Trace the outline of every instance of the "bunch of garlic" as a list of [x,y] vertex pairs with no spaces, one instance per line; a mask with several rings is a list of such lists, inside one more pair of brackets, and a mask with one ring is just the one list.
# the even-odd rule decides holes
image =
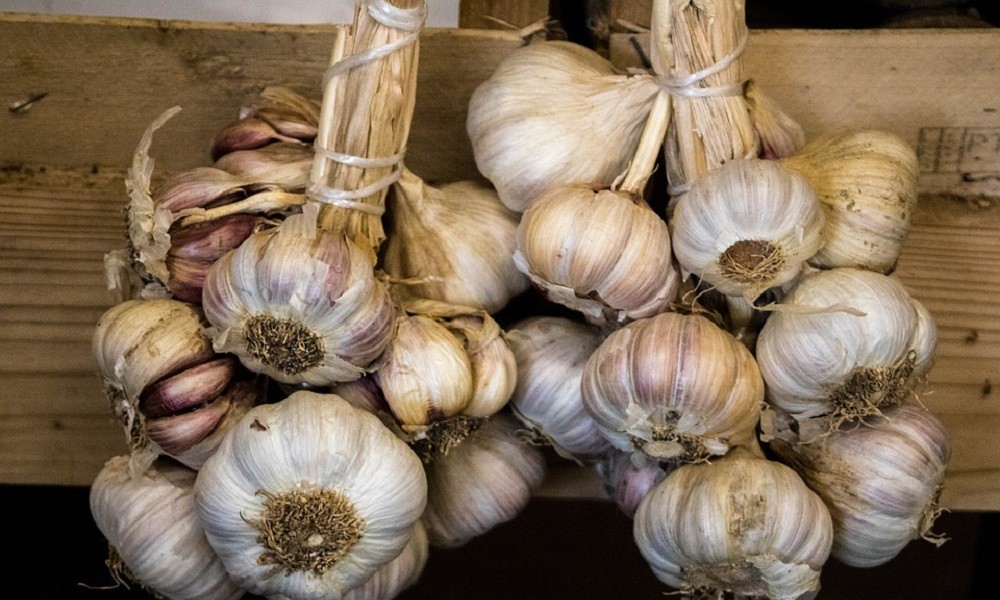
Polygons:
[[415,532],[414,527],[426,505],[427,483],[418,457],[373,416],[336,396],[300,391],[275,404],[256,407],[243,417],[199,473],[195,486],[196,509],[208,539],[233,580],[252,593],[298,600],[342,597],[350,590],[362,585],[405,550]]
[[778,463],[754,456],[750,451],[740,449],[707,464],[685,465],[670,473],[642,502],[634,517],[634,534],[637,545],[659,579],[687,594],[703,594],[707,597],[721,597],[725,592],[747,599],[794,600],[814,598],[819,589],[820,572],[830,553],[833,537],[831,518],[821,499],[809,489],[792,469]]
[[367,253],[342,236],[316,228],[314,205],[301,214],[290,217],[276,228],[252,234],[239,248],[225,255],[210,268],[203,292],[203,305],[216,351],[234,353],[247,368],[281,382],[320,385],[352,380],[377,367],[376,363],[390,343],[394,330],[395,310],[387,289],[374,275]]
[[821,430],[834,428],[842,422],[879,414],[882,410],[907,398],[916,379],[930,368],[936,339],[936,330],[930,315],[919,303],[911,298],[901,284],[887,276],[859,269],[843,268],[814,273],[803,278],[783,301],[786,310],[779,310],[768,319],[757,340],[757,359],[767,387],[768,401],[801,422],[818,419],[809,426],[818,425]]
[[104,379],[105,391],[113,412],[123,423],[130,448],[139,454],[149,449],[149,459],[162,452],[197,470],[215,450],[234,423],[262,398],[261,388],[243,374],[232,357],[216,354],[204,332],[205,320],[197,307],[173,299],[127,301],[111,308],[99,319],[92,343],[94,356],[99,370]]
[[605,437],[619,450],[633,453],[637,459],[683,462],[700,461],[723,455],[735,446],[754,443],[755,430],[764,396],[764,384],[754,358],[740,342],[702,316],[664,313],[654,317],[638,320],[608,336],[589,359],[584,371],[582,385],[584,405]]
[[174,600],[234,600],[244,595],[244,590],[232,580],[209,544],[202,526],[196,515],[194,494],[195,472],[165,461],[136,472],[131,466],[129,458],[120,456],[109,460],[95,478],[90,491],[90,509],[97,527],[109,542],[110,550],[108,565],[117,582],[124,585],[137,584],[154,594]]
[[529,429],[538,442],[551,445],[559,455],[579,461],[592,460],[611,448],[584,407],[580,385],[585,364],[603,339],[594,328],[560,317],[533,317],[515,323],[507,332],[507,339],[514,354],[517,366],[517,382],[511,401],[512,411]]
[[795,468],[809,485],[825,502],[833,518],[834,532],[833,556],[850,566],[873,567],[891,560],[913,539],[924,538],[939,546],[945,539],[930,532],[939,511],[938,502],[951,450],[948,435],[942,423],[928,411],[916,405],[905,404],[884,410],[883,415],[868,419],[863,426],[846,426],[818,442],[804,443],[794,434],[772,440],[771,445],[785,462]]
[[412,280],[408,285],[414,295],[480,309],[493,313],[504,307],[511,298],[527,289],[529,281],[516,267],[512,258],[519,215],[505,208],[493,190],[475,182],[457,182],[436,188],[429,186],[409,170],[404,170],[388,199],[387,239],[381,265],[390,276],[402,280]]

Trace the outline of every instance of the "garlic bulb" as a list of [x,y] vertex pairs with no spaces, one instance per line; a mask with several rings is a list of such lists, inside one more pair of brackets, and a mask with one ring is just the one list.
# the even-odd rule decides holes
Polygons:
[[349,591],[343,596],[343,600],[389,600],[396,597],[404,590],[417,582],[427,561],[429,554],[429,545],[426,529],[419,520],[412,527],[409,541],[398,556],[387,564],[379,568],[369,580],[360,586]]
[[506,335],[517,364],[517,384],[510,402],[515,415],[543,441],[552,445],[560,455],[580,459],[592,459],[611,448],[583,406],[580,384],[585,363],[603,339],[593,328],[559,317],[534,317],[515,323]]
[[144,472],[133,474],[128,457],[119,456],[109,460],[95,478],[90,491],[90,509],[97,527],[108,540],[112,552],[108,564],[116,580],[122,583],[136,582],[148,590],[174,600],[221,600],[242,598],[244,591],[233,582],[210,546],[196,514],[193,490],[196,473],[168,462],[158,463]]
[[387,351],[385,364],[378,371],[377,378],[387,404],[404,429],[415,434],[429,444],[445,443],[454,433],[453,428],[465,429],[472,420],[491,416],[507,404],[516,383],[516,363],[497,323],[484,311],[430,300],[410,298],[404,301],[405,314],[397,319],[397,333]]
[[532,43],[511,53],[487,81],[477,88],[470,101],[467,127],[479,171],[494,184],[501,200],[511,210],[521,212],[546,192],[566,184],[610,184],[628,165],[659,87],[649,75],[629,76],[619,73],[598,54],[579,45],[560,41]]
[[608,336],[588,361],[582,379],[583,404],[604,435],[618,449],[657,460],[691,462],[725,454],[731,447],[752,442],[764,395],[763,382],[754,359],[742,344],[702,316],[665,313],[651,318],[638,320]]
[[216,135],[211,151],[212,159],[216,160],[226,154],[240,150],[256,149],[276,142],[311,143],[317,134],[320,108],[318,103],[283,87],[272,86],[264,89],[252,105],[241,110],[240,120],[226,127]]
[[833,518],[835,536],[832,555],[846,564],[857,567],[872,567],[885,563],[897,555],[909,541],[922,537],[939,545],[944,541],[930,533],[934,521],[940,512],[937,505],[951,449],[947,433],[942,423],[931,413],[916,405],[902,405],[885,410],[882,417],[871,418],[862,426],[848,426],[828,436],[820,444],[797,444],[776,440],[771,444],[786,462],[798,470],[806,482],[825,502]]
[[855,267],[881,272],[889,272],[894,268],[909,228],[910,216],[917,200],[918,163],[915,151],[903,140],[892,134],[879,131],[857,131],[828,136],[811,142],[800,153],[780,161],[787,169],[804,177],[813,188],[826,213],[825,245],[809,262],[818,268]]
[[595,465],[598,474],[601,478],[606,492],[627,517],[633,518],[641,502],[649,492],[673,470],[654,462],[639,466],[634,465],[628,453],[611,450]]
[[709,598],[727,592],[741,598],[793,600],[814,598],[819,589],[820,572],[830,553],[833,535],[830,515],[818,496],[807,488],[793,470],[781,464],[752,456],[748,451],[739,450],[710,464],[685,465],[673,472],[649,494],[639,507],[634,520],[634,535],[640,551],[660,580],[687,593],[703,592]]
[[288,217],[278,228],[254,233],[236,250],[227,254],[210,268],[203,292],[203,303],[206,316],[213,327],[210,331],[216,351],[235,353],[247,368],[285,383],[304,383],[322,385],[355,379],[370,370],[387,346],[393,333],[394,309],[387,289],[375,277],[367,254],[345,238],[315,227],[315,213]]
[[503,308],[512,297],[526,290],[530,284],[513,262],[518,215],[504,208],[493,190],[474,182],[451,183],[438,188],[427,185],[417,176],[407,169],[393,187],[389,200],[390,222],[382,265],[387,273],[396,279],[425,279],[408,287],[418,296],[481,309],[493,313]]
[[150,460],[159,452],[170,455],[189,467],[197,469],[217,447],[235,420],[263,397],[264,391],[240,375],[233,358],[215,355],[208,338],[203,334],[204,319],[195,306],[173,300],[132,300],[112,307],[99,319],[93,339],[93,354],[104,380],[106,394],[114,414],[122,421],[132,452],[148,451]]
[[214,164],[216,168],[226,171],[241,179],[275,185],[289,191],[304,191],[308,182],[309,174],[314,156],[314,148],[299,143],[279,142],[258,149],[234,151],[219,158]]
[[665,310],[675,298],[679,277],[672,263],[669,231],[666,224],[640,199],[628,193],[582,186],[571,186],[554,190],[540,199],[522,215],[514,258],[518,267],[547,298],[581,312],[592,323],[619,323],[656,314]]
[[479,427],[463,439],[446,454],[425,455],[428,490],[427,508],[422,518],[432,545],[438,547],[456,547],[515,517],[527,504],[531,495],[541,484],[544,477],[544,459],[539,449],[518,440],[519,425],[508,415],[498,415],[479,423]]
[[347,591],[364,583],[381,567],[395,558],[410,540],[413,525],[419,518],[426,504],[426,481],[418,458],[372,415],[351,406],[338,396],[301,391],[276,404],[256,407],[243,417],[199,473],[195,487],[196,508],[210,542],[234,580],[252,593],[300,600],[342,597]]
[[917,364],[928,366],[933,349],[932,321],[925,312],[918,320],[918,310],[902,285],[887,276],[858,269],[842,268],[819,272],[804,277],[784,300],[793,309],[772,314],[761,331],[757,343],[757,359],[767,386],[769,401],[799,421],[817,417],[828,417],[833,428],[840,423],[871,415],[906,398],[910,392],[910,380]]
[[677,203],[671,221],[671,237],[675,254],[684,271],[694,274],[726,295],[741,296],[751,303],[766,289],[784,284],[798,275],[803,265],[823,244],[824,216],[816,197],[804,179],[785,170],[774,161],[752,159],[731,161],[699,177]]

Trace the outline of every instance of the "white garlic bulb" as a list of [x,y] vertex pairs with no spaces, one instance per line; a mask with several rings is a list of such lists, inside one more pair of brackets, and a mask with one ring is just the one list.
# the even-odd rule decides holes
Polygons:
[[447,453],[422,451],[426,465],[428,491],[427,508],[422,519],[433,547],[456,547],[504,522],[511,520],[527,505],[531,495],[541,484],[544,477],[544,458],[537,448],[521,441],[518,436],[519,425],[508,414],[477,421],[477,427],[455,443]]
[[111,556],[108,563],[116,580],[126,583],[132,582],[172,600],[217,600],[236,599],[244,596],[244,591],[233,582],[209,544],[195,511],[193,488],[195,480],[195,472],[168,462],[158,463],[143,472],[133,474],[129,458],[120,456],[109,460],[96,477],[90,489],[90,509],[96,524],[111,546]]
[[915,151],[903,140],[891,133],[869,130],[830,135],[809,143],[799,153],[780,161],[784,167],[804,177],[814,190],[826,214],[825,244],[809,263],[822,268],[841,267],[856,267],[881,272],[889,272],[894,268],[909,228],[910,216],[917,200],[918,163]]
[[674,299],[680,279],[672,262],[670,236],[667,226],[641,199],[629,193],[586,186],[569,186],[554,190],[538,200],[522,215],[514,261],[548,299],[579,311],[593,324],[619,323],[656,314],[665,310]]
[[544,193],[563,185],[575,183],[609,185],[628,165],[659,87],[649,75],[629,76],[618,73],[610,63],[596,53],[577,44],[558,41],[532,43],[510,54],[487,81],[477,88],[470,101],[467,125],[478,169],[494,184],[501,200],[511,210],[521,212]]
[[276,404],[256,407],[243,417],[199,473],[195,488],[197,510],[209,540],[234,580],[254,594],[283,596],[295,600],[338,598],[363,583],[404,549],[426,503],[426,480],[418,457],[373,416],[338,397],[301,391]]
[[846,564],[857,567],[873,567],[891,560],[912,540],[922,537],[939,545],[944,541],[930,532],[933,522],[940,512],[937,505],[951,451],[948,435],[943,425],[933,414],[916,405],[902,405],[885,410],[883,416],[866,420],[863,426],[847,426],[825,438],[822,443],[797,444],[776,440],[771,443],[783,460],[798,470],[808,485],[824,500],[833,518],[835,536],[832,555]]
[[769,318],[759,335],[756,349],[759,366],[767,385],[768,401],[800,421],[817,417],[830,418],[830,426],[874,414],[886,407],[900,402],[909,395],[911,379],[917,365],[928,366],[933,350],[933,322],[925,312],[918,320],[918,310],[901,284],[887,276],[859,269],[843,268],[813,273],[803,278],[783,301],[792,310],[779,310]]
[[628,518],[633,518],[639,506],[648,493],[674,469],[652,461],[640,466],[635,465],[628,453],[610,449],[602,459],[595,464],[595,468],[603,483],[606,492]]
[[578,459],[592,459],[609,450],[610,446],[584,408],[580,383],[586,362],[603,339],[593,328],[560,317],[533,317],[515,323],[507,333],[507,338],[517,363],[517,383],[510,401],[514,414],[543,441],[552,445],[560,455]]
[[519,216],[504,207],[493,190],[476,182],[456,182],[436,188],[428,185],[407,169],[394,185],[388,203],[390,219],[382,264],[387,273],[397,279],[423,280],[408,284],[411,291],[418,296],[481,309],[493,313],[504,307],[510,299],[528,288],[529,281],[516,267],[512,259]]
[[634,518],[634,536],[640,551],[660,581],[689,593],[702,592],[707,596],[729,592],[740,598],[794,600],[814,598],[819,589],[820,572],[830,553],[833,536],[831,517],[819,497],[807,487],[793,470],[781,464],[752,456],[748,451],[738,450],[710,464],[685,465],[674,471],[644,499]]
[[234,353],[247,368],[285,383],[305,383],[323,385],[355,379],[371,370],[391,339],[395,312],[387,288],[375,277],[367,253],[342,236],[316,228],[314,213],[308,211],[289,217],[278,228],[254,233],[236,250],[227,254],[212,266],[205,281],[203,304],[206,316],[213,327],[210,331],[216,351]]
[[618,449],[657,460],[691,462],[725,454],[732,447],[752,442],[764,395],[763,380],[751,354],[740,342],[702,316],[664,313],[654,317],[638,320],[608,336],[588,361],[582,379],[583,404],[604,435]]
[[671,220],[671,238],[675,255],[683,270],[694,274],[724,294],[742,297],[751,303],[767,289],[782,285],[797,276],[805,263],[823,244],[824,216],[816,197],[804,179],[787,171],[774,161],[752,159],[731,161],[699,177],[677,202]]
[[343,600],[389,600],[396,597],[404,590],[417,582],[427,561],[429,554],[429,545],[426,529],[419,520],[412,527],[409,541],[398,556],[387,564],[379,568],[369,580],[360,586],[349,591],[343,596]]

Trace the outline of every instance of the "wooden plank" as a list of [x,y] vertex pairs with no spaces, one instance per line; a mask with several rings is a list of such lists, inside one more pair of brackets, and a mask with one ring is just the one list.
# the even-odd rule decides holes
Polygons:
[[462,0],[459,9],[459,27],[465,28],[508,29],[503,23],[509,24],[519,28],[524,27],[549,16],[549,0]]
[[[274,26],[121,19],[49,17],[0,13],[0,96],[5,106],[43,91],[49,95],[18,115],[3,109],[0,119],[0,164],[15,162],[61,165],[94,164],[119,167],[127,165],[139,137],[150,121],[171,105],[184,108],[158,136],[153,152],[161,169],[171,171],[209,163],[208,150],[214,133],[237,118],[240,107],[267,85],[282,85],[318,98],[321,82],[336,26]],[[490,74],[504,56],[523,42],[516,34],[504,31],[428,30],[423,34],[417,104],[406,164],[429,180],[458,180],[478,177],[464,126],[467,104],[473,89]]]
[[114,421],[108,412],[103,414],[62,415],[0,416],[0,454],[3,458],[0,468],[0,479],[5,483],[32,484],[56,484],[89,486],[102,465],[110,458],[126,451],[125,441],[120,424]]

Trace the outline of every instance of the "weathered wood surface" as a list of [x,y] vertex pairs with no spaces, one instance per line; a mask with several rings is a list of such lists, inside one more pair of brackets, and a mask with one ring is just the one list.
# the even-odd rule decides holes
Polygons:
[[[232,119],[239,104],[262,82],[310,85],[297,66],[308,63],[317,78],[323,62],[309,53],[325,51],[330,29],[230,27],[89,21],[73,24],[6,18],[0,20],[0,97],[8,104],[54,77],[73,77],[74,87],[53,78],[52,94],[23,115],[0,113],[0,202],[0,482],[88,484],[105,459],[122,450],[122,435],[107,413],[90,357],[89,341],[94,322],[109,303],[102,279],[101,255],[121,244],[122,168],[147,121],[162,108],[187,99],[189,122],[169,125],[153,149],[165,171],[201,161],[213,130]],[[946,422],[956,441],[944,502],[955,509],[1000,509],[1000,404],[1000,281],[1000,210],[995,185],[1000,168],[1000,107],[992,95],[1000,86],[1000,35],[992,32],[854,32],[755,32],[748,50],[749,72],[812,133],[839,127],[885,127],[921,146],[925,192],[898,270],[901,280],[936,315],[941,339],[930,392],[921,399]],[[425,165],[442,179],[473,176],[471,156],[455,149],[465,125],[442,121],[462,112],[473,87],[520,41],[500,32],[429,33],[426,51],[417,115],[423,142],[411,145],[411,164]],[[227,56],[239,53],[244,69],[215,81],[184,66],[179,55],[196,40]],[[584,471],[569,469],[555,474],[544,495],[600,495],[600,485]],[[101,62],[85,56],[69,64],[66,51],[100,41]],[[19,49],[10,32],[31,32],[33,50]],[[198,149],[198,159],[177,163],[186,141]],[[104,83],[99,96],[79,71],[85,61],[90,79]],[[265,59],[266,69],[248,63],[266,47]],[[161,61],[145,67],[130,52]],[[18,165],[44,162],[47,171]],[[627,40],[618,36],[619,49],[631,50]]]
[[459,26],[464,28],[483,29],[509,29],[504,23],[511,25],[518,28],[527,26],[539,20],[547,17],[549,13],[549,0],[462,0],[460,4],[459,17]]

